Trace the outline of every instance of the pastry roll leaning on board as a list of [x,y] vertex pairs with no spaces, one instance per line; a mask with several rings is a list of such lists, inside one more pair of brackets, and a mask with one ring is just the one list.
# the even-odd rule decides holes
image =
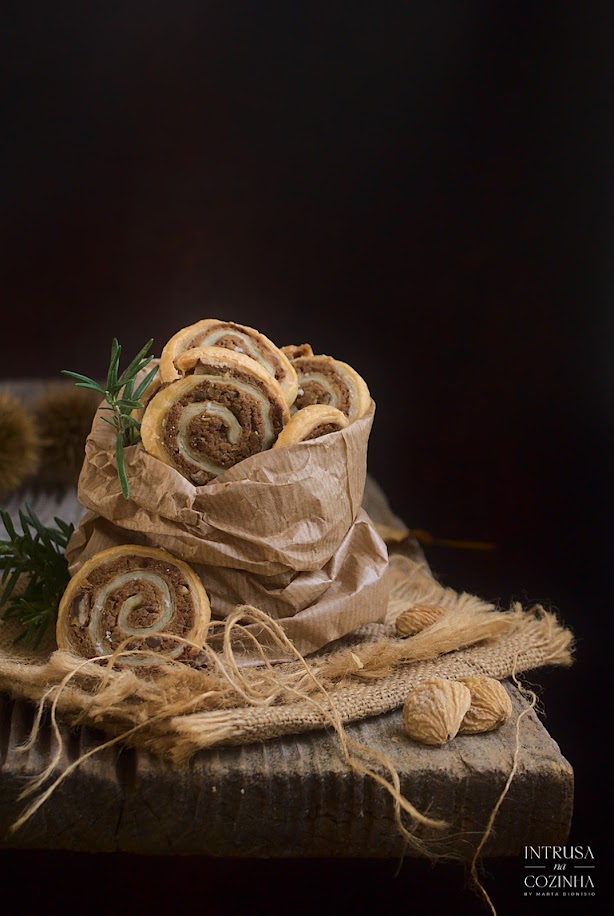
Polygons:
[[127,650],[141,650],[143,654],[122,656],[122,662],[138,665],[150,662],[153,655],[177,659],[184,658],[189,647],[175,636],[201,647],[205,640],[211,616],[210,601],[202,582],[190,566],[165,550],[149,546],[127,544],[101,550],[84,563],[70,580],[59,605],[56,632],[57,643],[60,648],[86,658],[111,654],[128,638]]

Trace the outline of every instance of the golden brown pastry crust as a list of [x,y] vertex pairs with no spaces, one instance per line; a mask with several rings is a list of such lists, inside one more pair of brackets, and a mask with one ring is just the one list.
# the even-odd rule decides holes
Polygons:
[[315,404],[303,408],[295,412],[276,440],[274,447],[280,447],[315,438],[345,428],[349,423],[347,416],[337,408],[330,405],[320,404]]
[[177,357],[178,370],[190,373],[162,388],[154,395],[144,412],[141,428],[142,445],[148,453],[176,469],[197,486],[203,485],[241,460],[271,447],[290,418],[289,408],[280,385],[256,360],[225,348],[206,346],[185,351]]
[[[59,648],[87,657],[111,654],[128,636],[135,636],[134,648],[173,658],[179,658],[186,653],[186,645],[166,634],[173,634],[200,646],[204,644],[211,616],[210,601],[201,580],[188,564],[160,548],[129,544],[102,550],[86,561],[70,580],[59,605],[55,636]],[[121,657],[123,663],[138,665],[152,660],[153,655]],[[151,610],[156,598],[161,599],[162,607]]]
[[206,318],[179,330],[167,342],[163,348],[160,359],[160,377],[163,382],[174,381],[183,375],[177,364],[178,357],[186,350],[204,346],[216,346],[223,347],[239,354],[245,354],[257,360],[280,384],[288,405],[294,403],[298,385],[296,373],[288,356],[266,336],[254,328],[234,322],[211,318]]
[[369,389],[365,381],[353,367],[346,363],[328,355],[320,354],[300,357],[293,360],[298,379],[298,393],[293,406],[296,411],[315,403],[324,403],[339,408],[351,422],[364,415],[369,409],[372,401]]
[[311,345],[308,343],[304,343],[299,345],[293,344],[285,345],[280,348],[282,351],[291,361],[302,356],[313,356],[314,352]]

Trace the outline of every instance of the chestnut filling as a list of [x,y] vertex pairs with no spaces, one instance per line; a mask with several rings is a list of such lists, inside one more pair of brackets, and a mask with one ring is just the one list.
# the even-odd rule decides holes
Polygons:
[[304,382],[299,376],[299,392],[293,406],[299,409],[307,406],[320,404],[329,405],[333,402],[333,397],[328,389],[314,381]]
[[[68,640],[73,650],[84,658],[113,651],[129,634],[118,620],[123,610],[124,624],[137,631],[149,628],[153,630],[143,639],[139,637],[127,648],[152,649],[164,653],[177,649],[178,644],[175,640],[164,637],[155,631],[156,624],[163,616],[162,590],[148,578],[144,578],[140,573],[154,574],[170,591],[172,611],[170,618],[163,626],[163,632],[189,638],[196,622],[196,610],[191,588],[182,571],[175,566],[152,557],[126,555],[102,563],[91,571],[73,599],[69,612]],[[100,610],[96,610],[97,600],[102,589],[107,589],[107,596]],[[128,580],[113,587],[113,580],[127,573],[133,573]],[[102,641],[102,653],[100,645],[95,644]]]
[[325,423],[327,424],[322,424],[316,427],[305,437],[305,441],[311,440],[330,433],[333,432],[338,431],[342,428],[334,423]]
[[227,328],[224,334],[214,340],[214,345],[227,349],[242,353],[256,359],[264,365],[267,370],[271,367],[275,377],[279,382],[285,373],[281,361],[274,350],[265,347],[261,341],[239,329],[233,331],[232,326],[220,325],[212,326],[205,332],[195,335],[189,345],[190,348],[204,346],[211,344],[211,336],[222,328]]
[[[226,382],[204,377],[202,382],[169,407],[164,426],[164,444],[174,467],[197,486],[207,483],[223,470],[254,454],[261,452],[269,446],[268,438],[276,438],[284,424],[282,405],[268,400],[268,393],[264,384],[249,374],[235,371],[232,377],[262,392],[269,406],[269,417],[263,415],[261,398],[236,389]],[[186,425],[187,435],[184,439],[181,434],[181,420],[184,409],[202,401],[202,410],[190,418]],[[207,466],[200,467],[197,462],[199,457],[218,466],[220,470],[216,472]],[[191,454],[186,454],[186,446]],[[208,409],[207,402],[213,406]]]
[[[349,417],[351,404],[351,393],[349,387],[332,367],[315,359],[313,360],[307,357],[300,357],[294,364],[297,372],[299,389],[294,405],[297,410],[313,404],[323,404],[335,406]],[[319,381],[308,376],[319,376],[323,381]]]

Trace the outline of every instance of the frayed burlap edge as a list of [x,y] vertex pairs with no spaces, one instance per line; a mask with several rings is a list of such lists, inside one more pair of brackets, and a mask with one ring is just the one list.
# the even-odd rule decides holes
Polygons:
[[[243,605],[217,627],[223,631],[223,652],[210,650],[203,667],[196,669],[180,663],[162,664],[148,677],[122,664],[120,654],[100,660],[84,660],[57,649],[37,660],[15,647],[0,654],[0,688],[15,697],[25,698],[43,707],[53,705],[53,713],[73,725],[89,725],[179,764],[201,749],[218,745],[237,745],[325,728],[334,720],[344,725],[401,707],[408,692],[422,680],[435,675],[456,679],[476,672],[500,679],[541,667],[572,664],[573,634],[539,605],[524,610],[519,603],[504,612],[474,595],[456,592],[436,582],[424,562],[393,554],[390,559],[391,590],[386,623],[366,626],[304,659],[274,622],[253,607]],[[244,644],[246,627],[257,623],[284,647],[294,652],[297,661],[274,665],[243,666],[235,646]],[[399,613],[416,603],[439,603],[448,610],[435,624],[411,638],[396,637],[393,623]]]

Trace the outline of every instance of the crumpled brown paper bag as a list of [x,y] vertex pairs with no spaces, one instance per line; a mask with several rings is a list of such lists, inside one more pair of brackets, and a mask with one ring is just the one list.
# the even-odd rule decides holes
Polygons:
[[[373,402],[369,413],[343,430],[309,441],[266,451],[242,461],[206,485],[197,487],[172,468],[147,453],[141,444],[126,449],[126,467],[131,493],[127,501],[122,494],[115,464],[115,432],[98,411],[86,444],[84,461],[78,484],[78,499],[88,511],[70,539],[66,552],[71,575],[93,554],[107,547],[138,542],[163,548],[195,567],[208,593],[213,617],[224,618],[240,604],[251,604],[273,617],[304,656],[364,624],[384,621],[389,588],[387,547],[361,504],[366,480],[367,446],[376,408]],[[269,645],[267,651],[270,660],[284,660],[288,656]],[[266,635],[253,631],[264,647],[268,644]]]

